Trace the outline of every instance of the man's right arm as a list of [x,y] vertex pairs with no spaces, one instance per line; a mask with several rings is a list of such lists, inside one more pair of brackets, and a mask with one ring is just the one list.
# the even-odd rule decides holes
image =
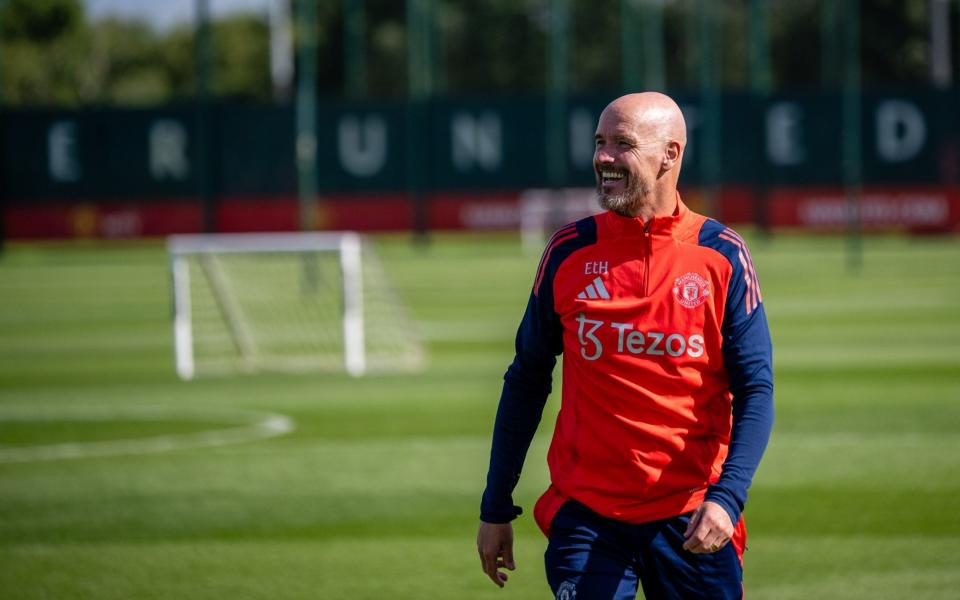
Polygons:
[[563,330],[560,318],[555,309],[554,280],[562,262],[578,249],[597,241],[596,220],[588,218],[558,229],[548,242],[540,262],[524,316],[517,333],[515,357],[504,378],[504,384],[494,428],[487,482],[481,505],[481,520],[490,523],[508,523],[520,514],[522,510],[513,504],[512,493],[518,481],[526,454],[542,415],[543,408],[551,390],[552,372],[558,355],[563,352]]
[[541,303],[545,300],[535,287],[516,338],[516,355],[505,375],[503,388],[495,422],[487,481],[481,504],[481,522],[477,538],[477,546],[483,571],[496,585],[503,587],[509,577],[499,569],[515,569],[513,554],[513,532],[511,521],[521,513],[521,508],[513,504],[512,493],[518,481],[527,451],[538,426],[546,400],[550,392],[557,344],[549,330],[558,325],[547,322],[553,314],[551,305],[548,314],[544,315]]
[[[481,502],[481,525],[478,533],[477,544],[483,570],[494,583],[502,587],[508,576],[500,568],[515,569],[512,550],[513,536],[511,523],[522,511],[513,502],[512,493],[518,481],[527,452],[540,421],[546,400],[551,391],[552,373],[557,357],[563,350],[562,324],[554,308],[553,277],[559,264],[581,240],[580,226],[571,224],[555,233],[548,244],[541,261],[524,316],[516,336],[516,355],[504,377],[504,384],[495,421],[486,488]],[[565,242],[571,242],[566,249]]]
[[526,454],[540,421],[546,400],[551,390],[552,372],[556,362],[556,356],[562,349],[562,339],[559,333],[559,320],[553,311],[551,294],[547,286],[541,286],[539,294],[532,293],[516,338],[516,355],[504,377],[504,384],[495,421],[486,487],[481,504],[481,520],[490,523],[508,523],[521,513],[521,509],[513,504],[512,493],[519,479]]

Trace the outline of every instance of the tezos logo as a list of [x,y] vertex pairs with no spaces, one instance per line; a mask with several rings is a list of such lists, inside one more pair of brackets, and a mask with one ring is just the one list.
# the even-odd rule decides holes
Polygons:
[[694,334],[687,337],[678,333],[669,333],[654,331],[638,331],[632,323],[607,322],[586,317],[584,313],[580,313],[576,319],[578,326],[577,335],[581,346],[580,355],[588,361],[598,360],[604,353],[604,345],[597,333],[609,339],[610,333],[605,325],[616,331],[616,352],[620,354],[627,353],[636,355],[680,357],[684,354],[692,358],[699,358],[705,353],[703,334]]
[[699,274],[693,272],[689,272],[675,279],[673,290],[673,294],[676,300],[683,306],[689,308],[694,308],[704,303],[709,295],[709,282]]

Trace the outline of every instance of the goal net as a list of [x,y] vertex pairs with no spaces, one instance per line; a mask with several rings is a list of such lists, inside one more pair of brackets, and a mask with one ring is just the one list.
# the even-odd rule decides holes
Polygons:
[[180,378],[241,372],[344,370],[357,377],[370,371],[413,370],[421,366],[425,355],[407,314],[392,289],[371,243],[354,233],[312,232],[308,233],[173,235],[167,241],[173,283],[176,368]]

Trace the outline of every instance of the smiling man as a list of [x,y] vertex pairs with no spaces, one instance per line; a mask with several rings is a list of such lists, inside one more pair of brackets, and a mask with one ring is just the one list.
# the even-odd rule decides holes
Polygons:
[[558,355],[563,354],[563,396],[548,456],[551,484],[534,507],[534,518],[549,540],[545,557],[548,582],[558,600],[633,599],[641,585],[647,598],[742,598],[742,562],[746,533],[742,514],[748,489],[768,441],[773,421],[773,387],[770,337],[752,259],[742,238],[728,227],[688,210],[676,190],[687,136],[682,113],[672,99],[656,92],[626,95],[607,105],[598,122],[594,160],[599,204],[607,211],[566,226],[555,232],[543,254],[516,341],[516,355],[506,374],[497,415],[477,543],[483,570],[500,587],[508,580],[502,569],[514,570],[512,521],[521,513],[511,497],[551,387],[551,374]]

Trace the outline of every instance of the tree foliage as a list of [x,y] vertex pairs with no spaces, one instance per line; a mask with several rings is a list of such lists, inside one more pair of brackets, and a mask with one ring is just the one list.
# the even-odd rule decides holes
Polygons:
[[6,0],[2,5],[2,21],[0,21],[0,32],[6,40],[29,40],[41,43],[52,41],[76,31],[83,25],[83,8],[80,0]]
[[[148,23],[132,20],[107,19],[88,23],[79,0],[0,0],[0,52],[3,102],[15,105],[60,105],[149,104],[190,98],[196,91],[195,32],[188,24],[165,32],[159,32]],[[267,22],[254,15],[236,14],[213,23],[211,40],[213,56],[212,92],[220,97],[268,100],[271,92],[269,69],[269,34]]]
[[[162,32],[143,22],[112,19],[89,22],[82,0],[0,0],[0,96],[5,103],[23,105],[145,104],[191,98],[197,89],[195,33],[190,23]],[[418,0],[432,15],[429,30],[434,93],[445,94],[539,93],[548,85],[551,11],[558,0]],[[842,40],[823,27],[824,17],[836,0],[768,0],[769,54],[775,89],[837,87],[840,70]],[[923,83],[929,76],[929,0],[860,0],[863,83],[868,86],[891,86]],[[614,92],[622,88],[622,35],[642,35],[620,29],[620,1],[565,0],[569,5],[568,78],[573,92]],[[234,14],[212,24],[213,73],[210,88],[217,97],[265,102],[271,98],[269,24],[259,15]],[[408,0],[359,0],[365,25],[361,42],[362,88],[373,99],[403,98],[408,92]],[[637,3],[657,3],[663,7],[664,69],[669,89],[698,89],[697,66],[705,52],[696,28],[703,0],[622,0]],[[726,0],[715,4],[719,18],[721,82],[728,89],[746,88],[750,79],[751,0]],[[320,94],[333,98],[346,94],[345,0],[318,1],[317,83]],[[956,34],[952,53],[955,73],[960,64]],[[960,7],[953,2],[953,23]]]

